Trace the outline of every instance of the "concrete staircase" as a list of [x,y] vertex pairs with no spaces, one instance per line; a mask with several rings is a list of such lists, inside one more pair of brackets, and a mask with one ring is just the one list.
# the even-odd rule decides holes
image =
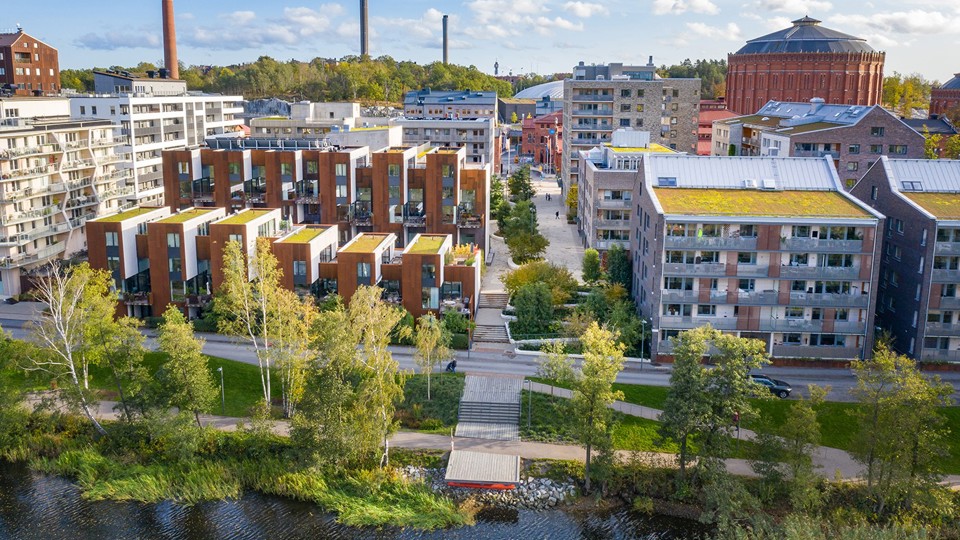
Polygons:
[[481,292],[478,308],[483,309],[488,308],[501,310],[505,309],[508,303],[509,297],[508,293],[504,292]]
[[476,402],[460,402],[458,422],[493,423],[507,423],[518,424],[521,412],[519,403],[498,403]]
[[464,392],[460,402],[458,414],[458,424],[455,432],[457,437],[466,437],[514,441],[519,439],[520,402],[522,379],[503,377],[485,377],[470,375],[466,377]]
[[505,328],[502,324],[494,326],[490,325],[484,325],[478,324],[474,330],[473,337],[473,341],[476,343],[510,343]]

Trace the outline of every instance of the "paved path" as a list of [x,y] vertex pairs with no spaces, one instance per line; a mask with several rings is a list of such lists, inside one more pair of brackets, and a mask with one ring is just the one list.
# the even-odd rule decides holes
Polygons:
[[[537,215],[540,231],[549,241],[549,245],[546,250],[545,257],[549,262],[568,268],[578,280],[582,279],[582,260],[584,249],[577,233],[576,226],[567,224],[566,219],[566,208],[554,175],[542,177],[534,174],[531,178],[537,193],[534,199],[537,209]],[[550,202],[545,199],[546,193],[551,195]],[[556,216],[559,211],[559,220]]]

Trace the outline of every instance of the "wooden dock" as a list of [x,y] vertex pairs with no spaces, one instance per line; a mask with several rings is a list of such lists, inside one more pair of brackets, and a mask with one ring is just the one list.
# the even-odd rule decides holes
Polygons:
[[452,450],[447,466],[445,480],[448,485],[453,486],[486,489],[514,489],[520,483],[520,457],[516,455],[507,455],[468,451]]

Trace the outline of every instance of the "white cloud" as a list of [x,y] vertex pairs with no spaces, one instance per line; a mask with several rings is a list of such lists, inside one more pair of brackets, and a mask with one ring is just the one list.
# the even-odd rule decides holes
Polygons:
[[870,15],[834,15],[830,20],[839,24],[849,25],[881,32],[891,32],[909,35],[936,34],[952,31],[960,21],[960,16],[947,15],[937,11],[912,10],[910,11],[888,12],[881,12]]
[[291,30],[304,37],[319,34],[327,30],[330,26],[330,19],[317,11],[306,7],[295,7],[293,8],[284,8],[283,15],[285,21],[289,26]]
[[657,15],[672,14],[681,14],[689,11],[694,13],[711,14],[717,14],[721,10],[710,0],[653,0],[652,7],[653,13]]
[[342,26],[335,28],[330,17],[342,12],[342,7],[338,4],[323,4],[317,9],[306,7],[284,7],[278,16],[269,17],[259,16],[253,11],[236,11],[219,15],[226,24],[204,25],[183,28],[179,33],[181,43],[216,50],[245,49],[279,45],[294,48],[305,44],[314,43],[323,39],[340,42],[355,42],[359,33],[358,22],[350,33]]
[[529,20],[530,16],[539,14],[548,11],[541,0],[473,0],[466,5],[474,14],[477,23],[484,25],[491,23],[508,24]]
[[831,10],[833,6],[832,2],[825,0],[755,0],[743,6],[748,10],[758,11],[758,10],[797,15],[809,15],[817,19],[816,14]]
[[548,31],[553,28],[570,31],[582,31],[584,27],[583,23],[573,23],[573,22],[558,16],[553,19],[550,19],[546,17],[538,17],[536,21],[538,27]]
[[162,42],[160,35],[147,31],[131,31],[111,30],[100,33],[89,33],[79,36],[75,41],[76,45],[83,48],[95,50],[112,50],[131,48],[156,48],[161,46]]
[[193,13],[187,12],[181,12],[176,14],[176,17],[182,20],[191,20],[195,19],[195,17]]
[[686,27],[693,33],[708,39],[718,39],[736,41],[742,41],[743,39],[740,29],[736,23],[728,23],[725,27],[713,26],[698,22],[686,23]]
[[610,13],[607,7],[601,4],[581,1],[568,1],[563,6],[564,10],[573,14],[574,16],[582,18],[588,18],[597,15],[606,15]]
[[221,16],[228,24],[241,25],[246,25],[256,20],[256,13],[252,11],[237,11],[221,15]]

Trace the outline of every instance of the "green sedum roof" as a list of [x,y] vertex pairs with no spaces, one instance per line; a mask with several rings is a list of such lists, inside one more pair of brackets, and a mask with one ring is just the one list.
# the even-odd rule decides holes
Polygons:
[[836,191],[769,191],[738,189],[675,188],[654,188],[655,194],[659,200],[665,214],[684,215],[747,216],[794,217],[869,218],[873,216]]
[[116,214],[95,219],[93,222],[104,223],[122,222],[123,221],[150,213],[159,209],[161,207],[138,207]]
[[214,211],[216,209],[201,209],[193,208],[170,216],[158,221],[158,223],[183,223]]
[[345,253],[371,253],[387,239],[389,235],[383,234],[373,234],[363,233],[341,251]]
[[245,224],[264,216],[273,211],[274,210],[248,210],[238,213],[218,222],[218,224],[236,225],[237,224]]
[[281,243],[296,243],[303,244],[308,243],[325,232],[329,228],[311,227],[304,227],[282,240]]
[[437,254],[442,246],[446,239],[446,236],[426,235],[422,235],[418,238],[417,242],[408,249],[407,253],[414,254]]
[[939,219],[946,220],[960,220],[960,193],[913,192],[902,192],[900,193],[929,212]]

